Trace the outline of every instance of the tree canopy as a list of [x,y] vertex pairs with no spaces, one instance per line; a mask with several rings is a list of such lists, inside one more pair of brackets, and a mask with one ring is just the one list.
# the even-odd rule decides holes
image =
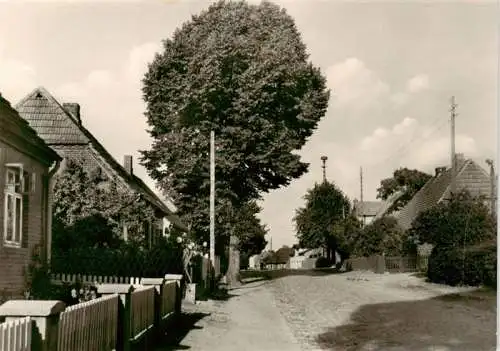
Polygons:
[[420,213],[413,222],[409,234],[421,243],[428,243],[436,246],[451,247],[462,247],[476,244],[496,238],[496,222],[484,200],[480,198],[474,198],[468,191],[464,190],[456,194],[452,195],[451,200],[446,202],[441,203],[424,212]]
[[146,245],[146,234],[142,225],[144,220],[154,218],[153,209],[133,191],[126,189],[118,184],[116,180],[109,178],[98,169],[86,171],[80,163],[69,159],[62,173],[57,176],[54,188],[53,222],[54,226],[54,248],[65,250],[72,248],[101,247],[115,247],[122,242],[122,229],[124,224],[128,226],[129,241],[141,245]]
[[286,185],[306,172],[308,167],[295,152],[302,147],[326,112],[329,96],[326,81],[319,69],[309,62],[307,52],[293,19],[280,7],[268,2],[253,6],[245,2],[218,1],[177,29],[170,38],[163,41],[163,51],[155,56],[143,80],[143,93],[146,104],[146,115],[153,141],[151,149],[143,152],[143,164],[162,189],[171,193],[176,201],[181,216],[189,223],[200,238],[207,239],[209,225],[209,153],[210,129],[216,133],[216,235],[230,235],[239,209],[249,202],[260,198],[263,193]]
[[238,212],[234,232],[240,239],[239,244],[239,251],[249,257],[253,255],[260,254],[267,244],[265,237],[267,230],[265,225],[261,224],[260,219],[256,216],[260,211],[258,204],[254,201],[243,206]]
[[353,254],[356,256],[364,256],[368,257],[373,255],[382,254],[389,256],[399,256],[404,251],[406,243],[406,235],[403,230],[398,224],[396,218],[389,216],[385,216],[374,221],[363,228],[356,239],[353,248]]
[[326,181],[319,184],[315,184],[314,188],[308,190],[304,198],[306,201],[305,206],[296,210],[296,214],[294,218],[296,229],[296,235],[299,241],[300,246],[306,248],[317,248],[322,247],[330,249],[335,249],[343,239],[340,236],[340,232],[334,231],[335,225],[343,222],[344,217],[348,217],[351,211],[351,207],[348,199],[336,185]]
[[411,170],[407,168],[401,168],[394,170],[393,177],[387,178],[382,180],[380,186],[377,190],[377,197],[383,200],[387,200],[392,194],[401,193],[401,195],[396,199],[387,212],[387,215],[405,206],[414,196],[427,182],[433,176],[415,169]]

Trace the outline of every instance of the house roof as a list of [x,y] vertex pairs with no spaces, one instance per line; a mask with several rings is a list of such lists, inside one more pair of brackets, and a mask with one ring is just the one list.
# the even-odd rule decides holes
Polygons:
[[30,93],[17,104],[16,108],[21,116],[28,121],[31,127],[35,129],[40,137],[49,145],[58,144],[87,144],[95,139],[84,127],[80,125],[73,115],[63,108],[55,98],[43,87],[39,87]]
[[356,200],[355,199],[354,206],[354,211],[355,209],[357,215],[360,216],[375,216],[379,211],[382,205],[382,201],[366,201],[360,202]]
[[404,193],[403,191],[397,191],[389,196],[386,200],[382,201],[378,211],[375,216],[373,220],[375,220],[379,219],[385,215],[387,214],[387,212],[394,202],[401,197]]
[[[447,168],[438,175],[430,179],[401,210],[397,212],[394,216],[403,229],[409,229],[413,221],[418,214],[431,208],[440,202],[449,197],[452,178],[452,172],[451,168]],[[489,176],[484,169],[471,159],[466,160],[465,159],[457,161],[457,171],[455,176],[457,189],[467,189],[474,196],[490,196],[490,181]]]
[[60,161],[61,159],[59,155],[47,145],[45,141],[37,135],[36,131],[23,119],[19,115],[17,111],[11,106],[10,102],[3,98],[0,93],[0,140],[4,143],[19,149],[37,159],[43,164],[50,166],[55,161]]
[[173,212],[140,178],[133,174],[129,174],[125,169],[81,123],[76,117],[67,110],[43,87],[38,87],[29,94],[16,105],[16,108],[20,114],[39,134],[49,145],[81,145],[90,144],[116,173],[134,190],[143,195],[150,203],[167,216],[167,217],[174,225],[183,230],[187,230],[187,228]]

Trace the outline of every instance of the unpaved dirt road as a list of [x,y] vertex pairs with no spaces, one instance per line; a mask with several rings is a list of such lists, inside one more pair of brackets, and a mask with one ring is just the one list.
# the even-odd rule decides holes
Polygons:
[[[187,306],[186,311],[199,319],[177,346],[194,350],[257,350],[261,351],[316,350],[354,351],[361,350],[428,350],[441,351],[448,350],[487,351],[496,349],[496,296],[487,292],[470,292],[476,289],[454,288],[426,283],[422,279],[406,274],[376,275],[371,273],[349,273],[318,276],[305,274],[249,283],[238,289],[230,291],[231,297],[226,301],[207,301],[195,306]],[[179,349],[172,345],[171,349]]]
[[271,287],[279,309],[304,349],[309,350],[436,350],[496,350],[496,298],[492,293],[484,294],[469,292],[476,289],[455,288],[426,283],[421,279],[408,274],[377,275],[372,273],[352,273],[323,276],[291,276],[273,281]]

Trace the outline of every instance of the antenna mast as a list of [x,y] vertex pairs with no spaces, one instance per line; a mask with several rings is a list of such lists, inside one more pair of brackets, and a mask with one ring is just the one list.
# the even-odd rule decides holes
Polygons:
[[451,143],[450,153],[451,161],[452,174],[451,185],[451,193],[455,195],[456,189],[456,178],[455,180],[456,172],[456,164],[455,141],[455,119],[457,115],[456,111],[457,105],[455,101],[455,97],[452,95],[451,102],[451,107],[450,111],[451,113],[451,139],[450,137]]

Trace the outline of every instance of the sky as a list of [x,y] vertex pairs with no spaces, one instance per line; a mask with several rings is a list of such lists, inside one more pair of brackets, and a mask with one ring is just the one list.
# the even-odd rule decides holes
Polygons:
[[[322,180],[321,156],[327,156],[326,171],[328,180],[340,187],[351,200],[360,197],[360,166],[363,170],[364,200],[375,200],[377,186],[398,167],[409,167],[433,173],[435,167],[449,164],[450,144],[449,108],[452,95],[458,104],[456,123],[456,151],[476,160],[486,169],[485,158],[497,159],[498,109],[498,4],[494,1],[385,1],[357,2],[353,1],[277,0],[295,20],[313,63],[321,68],[331,90],[329,108],[314,134],[299,152],[305,162],[310,162],[309,172],[286,187],[264,195],[261,218],[269,230],[268,239],[275,249],[295,242],[295,233],[292,219],[297,208],[304,205],[303,197],[307,190]],[[14,104],[38,86],[44,86],[60,102],[78,102],[81,106],[82,122],[120,163],[126,153],[134,155],[134,172],[153,188],[154,184],[143,167],[138,164],[139,150],[149,149],[151,142],[147,129],[141,90],[141,79],[155,53],[162,50],[162,40],[170,37],[176,28],[209,5],[209,1],[186,0],[70,1],[0,1],[0,93]]]

